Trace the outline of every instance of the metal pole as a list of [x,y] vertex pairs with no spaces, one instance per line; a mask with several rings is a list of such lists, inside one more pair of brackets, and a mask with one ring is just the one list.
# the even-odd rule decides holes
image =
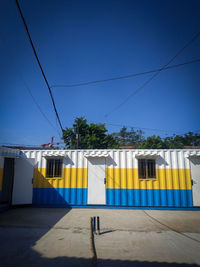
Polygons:
[[93,231],[96,235],[96,217],[93,217]]
[[100,219],[98,215],[97,218],[97,234],[100,235]]

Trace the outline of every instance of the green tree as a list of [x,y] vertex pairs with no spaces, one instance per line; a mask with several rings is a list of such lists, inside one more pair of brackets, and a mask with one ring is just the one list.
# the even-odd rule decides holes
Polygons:
[[185,145],[186,146],[200,146],[200,134],[195,134],[191,132],[187,132],[189,133],[182,135],[184,136],[178,135],[173,135],[175,136],[165,138],[164,140],[165,144],[166,142],[167,148],[176,149],[183,149]]
[[127,129],[124,125],[122,128],[119,133],[114,133],[113,136],[117,136],[117,141],[118,139],[119,146],[134,146],[134,148],[138,148],[142,141],[144,140],[143,131],[139,130],[134,131],[134,130],[132,127],[130,131],[127,131]]
[[146,149],[182,149],[186,146],[200,146],[200,134],[196,134],[191,132],[183,135],[174,135],[163,139],[159,136],[154,135],[146,138],[144,138],[144,133],[140,130],[134,131],[133,127],[129,132],[126,127],[122,127],[121,132],[110,134],[112,135],[107,134],[107,130],[104,124],[93,124],[95,123],[88,124],[86,119],[82,117],[75,119],[74,123],[72,128],[66,128],[63,132],[63,139],[66,145],[66,148],[74,149],[78,148],[83,149],[112,149],[118,148],[122,146],[134,146],[135,148]]
[[72,128],[66,128],[63,132],[63,139],[66,145],[66,148],[73,149],[102,149],[117,148],[119,147],[116,138],[111,135],[106,134],[107,130],[105,126],[105,124],[93,124],[95,123],[88,124],[86,119],[82,117],[78,118],[76,118]]
[[188,133],[183,135],[172,135],[174,136],[164,138],[164,140],[162,140],[160,136],[156,136],[154,135],[146,138],[139,146],[139,148],[144,149],[183,149],[185,145],[186,146],[200,146],[200,136],[199,134],[195,134],[191,132]]
[[139,146],[140,149],[166,149],[167,147],[166,143],[162,140],[160,136],[156,136],[155,135],[148,137],[144,140],[144,142],[143,140]]

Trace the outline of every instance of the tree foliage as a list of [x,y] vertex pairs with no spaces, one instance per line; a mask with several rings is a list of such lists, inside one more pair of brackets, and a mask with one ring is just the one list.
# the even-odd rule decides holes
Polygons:
[[88,124],[86,119],[82,117],[78,118],[76,118],[72,128],[66,128],[63,132],[63,138],[66,145],[66,148],[73,149],[79,148],[80,149],[100,149],[119,148],[118,143],[116,139],[111,135],[106,134],[107,130],[105,126],[105,124],[93,124],[95,123]]
[[135,131],[132,127],[129,132],[126,127],[122,127],[119,133],[107,134],[107,130],[104,124],[93,124],[95,123],[88,124],[86,119],[79,117],[81,118],[76,118],[72,128],[66,128],[63,132],[63,139],[66,145],[66,148],[73,149],[79,148],[80,149],[112,149],[121,147],[126,146],[133,146],[134,148],[145,149],[182,149],[186,146],[200,146],[200,134],[196,134],[191,132],[183,135],[174,135],[170,137],[163,138],[155,135],[144,138],[144,132],[140,130]]
[[132,146],[136,148],[138,148],[138,147],[144,139],[143,132],[144,131],[138,130],[134,131],[134,130],[132,127],[130,131],[127,131],[127,129],[124,125],[120,131],[119,133],[116,133],[112,135],[116,136],[118,143],[120,147],[125,146]]
[[156,136],[154,135],[150,137],[147,137],[139,146],[139,148],[146,149],[182,149],[186,146],[200,146],[200,136],[199,134],[195,134],[191,132],[188,133],[183,135],[174,135],[171,137],[167,137],[163,139],[159,136]]
[[152,135],[154,136],[148,137],[142,142],[141,143],[139,146],[140,149],[163,149],[167,148],[166,144],[165,143],[161,138],[162,137],[158,136]]
[[200,134],[195,134],[191,132],[188,133],[183,135],[173,135],[175,136],[165,138],[164,141],[166,144],[168,148],[176,149],[183,148],[185,147],[183,146],[200,146]]

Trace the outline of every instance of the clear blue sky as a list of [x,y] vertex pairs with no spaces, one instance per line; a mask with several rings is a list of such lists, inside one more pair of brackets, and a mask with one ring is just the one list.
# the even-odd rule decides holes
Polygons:
[[[108,78],[160,68],[200,30],[200,0],[160,1],[142,1],[106,0],[92,1],[42,0],[26,1],[18,0],[30,31],[37,52],[50,85],[61,84],[70,84]],[[152,82],[119,109],[104,117],[147,80],[151,75],[73,88],[53,88],[52,90],[63,127],[71,127],[75,118],[83,115],[89,122],[127,125],[145,128],[162,129],[166,132],[145,130],[146,135],[159,135],[163,137],[176,133],[184,133],[190,131],[200,131],[200,63],[197,63],[161,72]],[[0,74],[1,102],[0,108],[1,116],[0,143],[6,143],[36,145],[49,142],[51,136],[59,137],[57,131],[53,129],[41,114],[33,101],[24,84],[23,79],[46,115],[55,127],[59,130],[48,91],[34,56],[23,25],[14,1],[0,0],[0,54],[1,70]],[[176,64],[200,58],[200,37],[192,44],[171,64]],[[109,133],[119,131],[120,127],[107,125]]]

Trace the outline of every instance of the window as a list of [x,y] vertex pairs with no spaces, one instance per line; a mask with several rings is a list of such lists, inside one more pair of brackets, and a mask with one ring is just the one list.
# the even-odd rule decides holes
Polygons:
[[138,166],[139,174],[139,178],[143,179],[147,179],[156,178],[156,167],[155,160],[153,159],[138,159]]
[[61,159],[47,159],[46,173],[46,177],[49,178],[63,177],[62,176],[62,168],[63,160]]

